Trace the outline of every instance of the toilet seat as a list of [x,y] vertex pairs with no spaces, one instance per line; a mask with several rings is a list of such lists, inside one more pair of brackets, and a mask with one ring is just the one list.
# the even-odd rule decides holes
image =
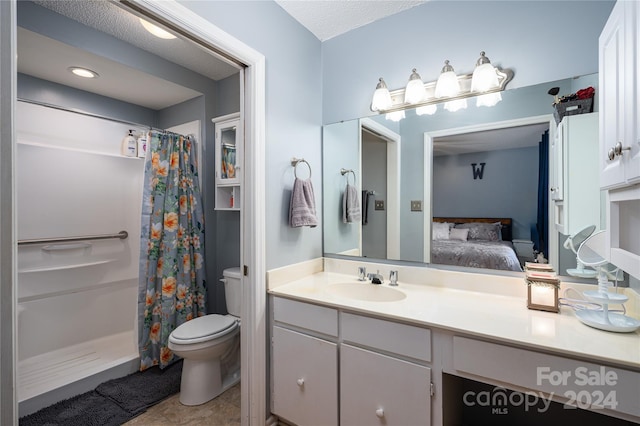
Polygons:
[[175,329],[169,336],[169,341],[176,344],[186,344],[197,343],[216,339],[235,331],[239,325],[238,319],[232,316],[213,314],[209,314],[186,322]]

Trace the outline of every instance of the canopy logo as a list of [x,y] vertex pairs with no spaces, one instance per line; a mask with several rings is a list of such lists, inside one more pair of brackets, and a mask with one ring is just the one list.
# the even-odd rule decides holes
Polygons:
[[475,406],[486,407],[490,408],[492,414],[505,415],[509,413],[509,407],[518,407],[523,406],[525,412],[535,409],[539,413],[543,413],[547,411],[552,401],[549,399],[545,398],[543,394],[531,391],[524,392],[508,391],[504,388],[500,387],[495,387],[490,391],[479,391],[481,392],[469,391],[465,392],[463,396],[463,403],[470,407]]

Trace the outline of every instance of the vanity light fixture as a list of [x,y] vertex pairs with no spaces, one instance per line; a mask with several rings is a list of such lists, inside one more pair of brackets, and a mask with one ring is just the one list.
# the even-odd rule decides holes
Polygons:
[[[417,88],[422,81],[416,70],[414,69],[405,88],[390,91],[382,78],[380,78],[371,104],[371,110],[380,113],[387,113],[415,108],[418,115],[435,113],[437,103],[444,103],[445,110],[456,111],[467,106],[466,98],[477,97],[476,106],[492,106],[501,101],[500,93],[513,78],[514,72],[509,69],[502,69],[493,66],[482,51],[472,74],[457,75],[447,59],[437,81],[422,83],[422,91]],[[392,116],[395,119],[400,114]]]
[[395,111],[387,113],[385,117],[387,119],[391,121],[397,122],[405,118],[405,111],[403,110],[398,110],[400,111]]
[[445,60],[445,64],[441,72],[436,83],[435,92],[435,98],[442,98],[446,97],[448,98],[456,96],[460,91],[460,86],[458,79],[452,66],[450,65],[449,60]]
[[387,86],[382,77],[380,77],[373,96],[371,107],[371,111],[382,111],[388,109],[392,106],[392,102],[389,90],[388,90]]
[[87,68],[75,66],[73,66],[68,68],[69,71],[75,75],[80,77],[87,78],[98,78],[99,74],[96,72]]
[[[476,66],[473,72],[472,77],[471,87],[470,91],[474,93],[484,93],[495,89],[500,86],[496,70],[485,55],[485,51],[481,51],[480,58],[476,61]],[[478,106],[493,106],[502,100],[500,92],[483,94],[477,97],[476,104]]]
[[161,28],[147,21],[142,18],[138,18],[145,29],[153,35],[159,38],[168,40],[177,38],[176,36]]
[[405,103],[412,104],[416,104],[426,99],[427,97],[427,93],[422,80],[420,76],[417,72],[416,68],[414,68],[405,89]]

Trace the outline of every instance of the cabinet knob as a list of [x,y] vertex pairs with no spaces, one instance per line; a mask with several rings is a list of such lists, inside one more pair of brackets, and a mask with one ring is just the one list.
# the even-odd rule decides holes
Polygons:
[[300,378],[298,379],[297,380],[297,384],[300,388],[301,387],[304,385],[304,379]]
[[623,147],[622,142],[617,142],[615,146],[614,147],[614,152],[616,156],[621,156],[623,153],[623,151],[631,150],[631,148],[629,147]]
[[384,416],[384,409],[382,408],[378,408],[376,411],[376,416],[380,418],[383,418]]
[[610,161],[614,160],[615,156],[615,152],[614,148],[610,148],[607,153],[607,157]]
[[550,192],[553,192],[551,193],[555,192],[556,189],[553,187],[551,187],[550,190]]

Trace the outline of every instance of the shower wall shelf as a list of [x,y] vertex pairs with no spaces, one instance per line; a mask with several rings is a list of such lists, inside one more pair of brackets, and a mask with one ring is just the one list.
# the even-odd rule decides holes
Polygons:
[[27,268],[19,269],[17,273],[23,273],[46,272],[57,271],[75,269],[93,266],[105,264],[114,262],[116,259],[105,259],[107,260],[102,260],[77,264],[67,265],[47,266],[43,267],[31,268]]
[[215,210],[239,211],[241,209],[243,164],[243,136],[242,127],[240,124],[240,112],[227,115],[211,119],[215,126],[215,151],[214,156],[215,160]]

